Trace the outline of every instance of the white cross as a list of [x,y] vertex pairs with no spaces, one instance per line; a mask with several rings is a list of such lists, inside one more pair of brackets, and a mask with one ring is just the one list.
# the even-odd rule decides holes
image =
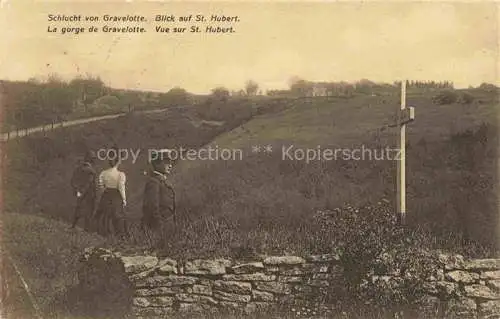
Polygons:
[[407,80],[401,82],[401,105],[398,113],[397,126],[400,126],[400,139],[399,143],[400,153],[400,159],[397,163],[398,172],[397,181],[397,197],[398,209],[400,216],[400,220],[402,224],[405,224],[406,214],[406,167],[405,163],[406,151],[406,124],[415,120],[415,111],[414,107],[406,107],[406,86]]

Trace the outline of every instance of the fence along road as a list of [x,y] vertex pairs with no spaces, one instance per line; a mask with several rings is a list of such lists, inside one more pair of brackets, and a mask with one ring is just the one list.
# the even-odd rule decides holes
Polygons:
[[[7,141],[12,139],[24,137],[31,134],[39,132],[50,131],[60,128],[65,127],[78,125],[98,121],[103,120],[112,119],[124,116],[129,113],[117,113],[119,114],[114,114],[95,117],[86,118],[60,122],[52,124],[48,124],[35,127],[16,130],[1,134],[0,141]],[[165,109],[160,109],[141,111],[135,111],[134,113],[148,114],[151,113],[158,113],[167,111],[170,108],[163,108]]]

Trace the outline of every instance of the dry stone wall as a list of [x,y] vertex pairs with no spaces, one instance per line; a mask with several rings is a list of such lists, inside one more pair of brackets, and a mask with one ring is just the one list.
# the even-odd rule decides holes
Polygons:
[[[479,259],[467,261],[460,255],[438,254],[437,258],[436,269],[433,275],[425,279],[426,298],[422,306],[428,309],[432,309],[442,317],[447,318],[500,318],[500,259]],[[402,276],[394,271],[389,271],[384,274],[372,275],[370,279],[372,283],[392,289],[398,289],[398,285],[402,282]]]
[[[270,256],[244,262],[225,258],[188,260],[182,262],[167,258],[144,255],[129,256],[99,248],[85,250],[79,275],[81,288],[88,296],[99,290],[99,300],[86,300],[94,309],[113,311],[118,308],[123,312],[118,317],[147,318],[164,318],[176,313],[201,313],[235,311],[245,313],[267,311],[278,306],[297,307],[314,304],[314,309],[320,314],[328,313],[332,298],[346,287],[339,254],[328,254],[303,257],[293,256]],[[500,260],[490,259],[466,261],[460,256],[440,255],[440,266],[431,278],[426,279],[428,292],[427,305],[445,307],[445,313],[451,317],[470,318],[500,318]],[[372,275],[369,279],[374,283],[382,285],[398,282],[398,275],[393,273]],[[103,298],[103,290],[110,292]]]

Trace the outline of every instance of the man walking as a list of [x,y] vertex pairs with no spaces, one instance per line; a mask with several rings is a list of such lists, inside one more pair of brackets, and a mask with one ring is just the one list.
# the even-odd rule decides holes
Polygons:
[[95,152],[91,151],[87,151],[85,155],[82,163],[77,166],[73,173],[71,180],[71,185],[76,199],[76,203],[72,227],[74,229],[79,219],[83,217],[84,221],[84,230],[89,231],[91,227],[92,217],[95,208],[96,194],[96,173],[93,165],[95,164],[96,156]]
[[148,175],[148,179],[145,186],[143,201],[143,207],[142,226],[147,231],[151,231],[157,234],[166,223],[171,221],[175,223],[175,193],[172,185],[168,179],[168,175],[170,174],[172,167],[171,161],[168,155],[168,150],[160,150],[152,152],[150,160],[152,168]]

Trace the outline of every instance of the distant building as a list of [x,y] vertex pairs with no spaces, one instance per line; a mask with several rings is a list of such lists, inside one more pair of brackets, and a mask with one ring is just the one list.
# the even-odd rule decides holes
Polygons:
[[321,97],[333,95],[331,91],[330,85],[328,83],[320,82],[311,82],[306,94],[306,96],[313,97]]
[[312,91],[312,96],[316,97],[321,96],[328,96],[328,88],[324,86],[320,85],[314,85]]

